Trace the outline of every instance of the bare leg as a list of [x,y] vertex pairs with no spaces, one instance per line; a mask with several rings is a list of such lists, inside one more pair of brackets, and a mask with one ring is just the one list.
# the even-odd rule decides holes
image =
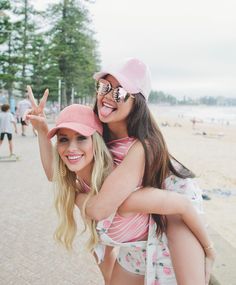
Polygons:
[[1,139],[0,142],[0,148],[1,146],[3,141]]
[[13,144],[11,139],[9,142],[8,140],[9,146],[10,155],[14,154],[13,153]]
[[25,135],[25,127],[26,126],[22,125],[22,135]]
[[178,285],[205,285],[205,266],[204,268],[205,260],[205,256],[202,248],[199,242],[186,225],[182,222],[181,218],[177,215],[167,215],[168,222],[167,235],[168,239],[168,243],[175,272]]
[[135,274],[128,271],[127,271],[121,267],[117,261],[116,260],[112,274],[111,279],[110,285],[144,285],[144,276]]
[[[98,265],[103,276],[105,283],[105,285],[110,285],[110,281],[114,265],[114,264],[116,260],[116,249],[112,247],[108,246],[106,246],[105,254],[104,259],[104,261],[99,264]],[[94,255],[97,262],[97,257],[95,253]]]

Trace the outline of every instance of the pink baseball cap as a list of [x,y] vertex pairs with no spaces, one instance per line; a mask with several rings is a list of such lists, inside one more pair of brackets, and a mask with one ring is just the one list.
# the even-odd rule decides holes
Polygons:
[[96,80],[98,80],[108,74],[109,74],[116,78],[123,88],[128,92],[132,94],[141,93],[147,101],[151,90],[151,77],[149,69],[143,62],[138,59],[134,58],[130,58],[115,68],[108,68],[94,74],[93,77]]
[[96,132],[96,131],[100,134],[102,135],[103,130],[102,125],[92,108],[83,105],[77,104],[73,104],[69,106],[68,106],[61,111],[56,121],[56,126],[48,132],[47,137],[50,139],[57,133],[58,129],[64,128],[72,130],[77,132],[85,136],[89,136]]

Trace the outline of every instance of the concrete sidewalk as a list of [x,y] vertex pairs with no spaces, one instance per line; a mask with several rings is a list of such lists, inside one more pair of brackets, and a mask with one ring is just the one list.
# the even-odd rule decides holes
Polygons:
[[[53,233],[55,229],[57,219],[53,204],[53,193],[51,185],[45,177],[40,162],[37,140],[31,132],[31,128],[28,126],[26,138],[16,134],[13,140],[15,147],[14,152],[20,156],[20,160],[16,162],[0,162],[0,199],[1,203],[0,218],[0,285],[7,285],[11,284],[18,285],[23,285],[27,284],[34,285],[65,285],[69,284],[84,285],[88,284],[99,285],[103,284],[103,279],[91,255],[84,250],[86,237],[77,235],[74,252],[70,254],[63,248],[58,246],[53,239]],[[8,155],[8,151],[7,140],[5,139],[0,150],[0,156]],[[80,220],[78,228],[82,230],[82,224]]]

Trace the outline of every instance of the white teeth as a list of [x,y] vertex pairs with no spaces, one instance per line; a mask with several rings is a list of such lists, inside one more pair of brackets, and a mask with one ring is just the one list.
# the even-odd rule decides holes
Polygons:
[[76,160],[80,158],[82,156],[68,156],[68,159],[71,160]]
[[103,105],[110,108],[114,109],[114,107],[104,102]]

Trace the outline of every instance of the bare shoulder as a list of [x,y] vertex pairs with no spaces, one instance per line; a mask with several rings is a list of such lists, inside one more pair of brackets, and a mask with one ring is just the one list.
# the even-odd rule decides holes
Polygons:
[[133,191],[143,177],[145,165],[145,156],[144,149],[141,142],[137,140],[133,144],[129,149],[128,152],[122,161],[109,176],[114,178],[114,182],[117,178],[119,181],[121,176],[124,183],[127,185],[128,181],[132,184],[131,185],[130,189]]
[[139,140],[136,140],[130,148],[127,155],[143,155],[145,154],[143,145],[142,144]]

